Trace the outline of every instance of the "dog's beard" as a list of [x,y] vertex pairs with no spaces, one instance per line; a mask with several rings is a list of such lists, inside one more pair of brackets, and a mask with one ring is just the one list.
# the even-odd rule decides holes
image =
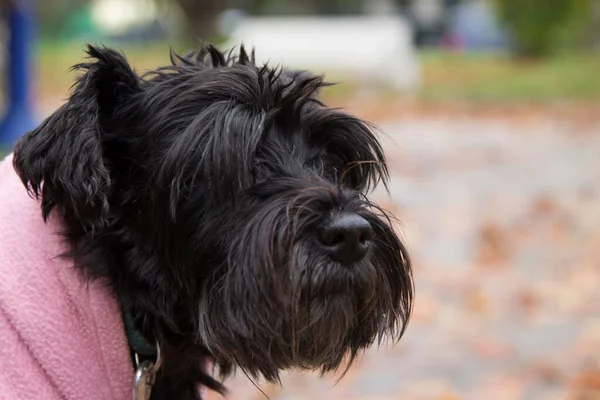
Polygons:
[[257,210],[232,239],[229,248],[229,259],[222,275],[216,274],[201,297],[198,327],[199,341],[206,345],[218,363],[237,365],[251,376],[277,381],[280,370],[296,368],[328,372],[349,366],[359,352],[384,337],[400,339],[409,316],[412,293],[412,283],[405,249],[391,227],[387,215],[366,201],[356,202],[351,206],[374,228],[374,240],[367,256],[359,262],[347,265],[334,261],[324,253],[314,236],[314,225],[322,214],[321,208],[331,196],[331,190],[315,188],[298,195],[286,204],[286,196],[278,196],[276,200]]

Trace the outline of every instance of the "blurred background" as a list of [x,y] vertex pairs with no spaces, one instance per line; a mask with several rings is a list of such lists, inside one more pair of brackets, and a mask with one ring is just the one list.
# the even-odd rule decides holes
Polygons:
[[[0,130],[6,153],[10,148],[7,132],[13,120],[35,124],[63,103],[74,78],[68,67],[83,60],[84,43],[102,43],[122,49],[139,72],[167,63],[170,47],[181,52],[198,45],[198,38],[226,49],[241,43],[256,47],[258,59],[321,72],[339,84],[324,91],[323,97],[330,105],[343,107],[378,124],[391,169],[390,191],[376,190],[373,197],[396,214],[413,256],[417,298],[413,318],[400,345],[370,349],[338,384],[333,376],[324,380],[307,373],[285,373],[283,388],[258,381],[259,390],[241,372],[229,383],[231,399],[314,400],[425,400],[600,399],[600,79],[600,0],[44,0],[32,1],[0,0],[0,115],[4,115]],[[15,50],[15,39],[31,38],[26,51]],[[14,6],[25,13],[14,17]]]

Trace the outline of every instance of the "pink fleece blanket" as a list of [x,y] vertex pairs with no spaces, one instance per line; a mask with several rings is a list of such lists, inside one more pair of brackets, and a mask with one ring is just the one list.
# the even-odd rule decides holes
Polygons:
[[54,212],[47,224],[43,223],[38,202],[28,196],[12,166],[12,156],[0,163],[0,400],[22,399],[111,400],[131,399],[133,374],[119,309],[117,304],[98,281],[87,285],[74,269],[72,263],[55,257],[65,249],[56,233],[61,225]]

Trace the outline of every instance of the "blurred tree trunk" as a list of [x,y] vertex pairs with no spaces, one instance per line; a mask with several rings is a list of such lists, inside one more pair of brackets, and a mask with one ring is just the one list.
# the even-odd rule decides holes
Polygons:
[[187,39],[192,40],[196,40],[209,41],[213,39],[217,33],[217,16],[226,6],[225,1],[221,0],[176,0],[181,8],[186,20],[185,34]]

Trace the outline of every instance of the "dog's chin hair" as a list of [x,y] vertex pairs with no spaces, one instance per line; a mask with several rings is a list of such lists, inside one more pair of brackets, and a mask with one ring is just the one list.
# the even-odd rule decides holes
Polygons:
[[[360,352],[384,337],[399,340],[411,315],[413,295],[411,266],[407,251],[392,227],[392,217],[365,198],[368,191],[389,178],[383,150],[372,127],[360,119],[326,106],[315,97],[325,84],[320,77],[257,65],[244,49],[228,57],[210,45],[185,57],[172,55],[172,64],[139,77],[120,53],[106,48],[89,47],[90,62],[75,66],[84,73],[77,80],[68,102],[16,144],[13,163],[27,190],[40,201],[44,220],[54,209],[60,213],[69,247],[67,254],[88,279],[102,278],[148,341],[158,341],[164,359],[151,399],[197,399],[198,383],[224,393],[224,386],[213,378],[206,361],[214,361],[223,377],[231,375],[237,366],[251,376],[277,382],[281,370],[297,368],[342,374]],[[335,262],[317,241],[317,228],[345,212],[366,219],[373,231],[368,257],[349,266]]]
[[[369,220],[382,241],[374,244],[369,259],[350,266],[335,263],[323,256],[319,257],[315,242],[309,238],[297,241],[291,250],[281,257],[282,264],[274,265],[271,274],[254,274],[250,271],[264,271],[266,262],[273,259],[274,249],[285,249],[289,239],[280,233],[303,231],[303,226],[288,227],[296,221],[312,221],[306,214],[297,219],[279,210],[283,220],[277,223],[266,215],[259,214],[255,216],[256,225],[246,226],[249,231],[268,232],[267,226],[278,226],[279,236],[270,237],[268,242],[258,234],[239,234],[240,260],[231,260],[232,269],[219,281],[209,287],[200,302],[198,333],[200,342],[204,343],[219,362],[225,364],[225,373],[229,374],[231,365],[237,365],[248,375],[256,379],[263,378],[272,382],[279,382],[279,371],[297,369],[339,373],[341,378],[361,351],[384,339],[400,340],[410,315],[412,286],[407,278],[406,251],[389,226],[374,214],[363,210],[363,216]],[[272,243],[272,248],[265,247],[263,243]],[[399,270],[398,265],[404,265],[405,270]]]

